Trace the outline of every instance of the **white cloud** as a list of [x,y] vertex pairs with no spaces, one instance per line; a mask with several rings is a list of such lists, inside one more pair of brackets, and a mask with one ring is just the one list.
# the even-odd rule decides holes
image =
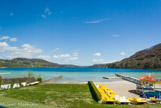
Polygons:
[[123,56],[127,54],[125,52],[121,52],[121,53],[119,54]]
[[73,55],[75,57],[77,57],[79,54],[79,52],[74,52]]
[[60,55],[54,55],[53,57],[56,59],[68,58],[72,56],[69,54],[62,54]]
[[6,42],[0,42],[0,52],[11,51],[17,51],[19,49],[17,47],[13,47],[9,46]]
[[50,16],[51,14],[51,12],[48,7],[47,9],[46,7],[45,12],[46,14]]
[[40,55],[36,58],[44,59],[48,61],[52,61],[50,60],[51,56],[47,55]]
[[5,56],[6,58],[11,59],[19,57],[28,58],[32,58],[32,53],[28,53],[24,52],[21,50],[15,52],[8,54],[10,55]]
[[15,42],[17,41],[17,38],[10,38],[10,41]]
[[103,59],[92,59],[92,62],[97,63],[101,63],[105,60]]
[[14,15],[11,11],[9,14],[10,16],[14,16]]
[[50,16],[52,12],[51,12],[49,8],[45,8],[44,13],[40,16],[42,16],[42,18],[46,19],[48,15],[49,16]]
[[101,53],[95,53],[94,56],[101,56]]
[[79,57],[79,52],[78,51],[74,51],[72,55],[70,55],[72,56],[65,59],[63,60],[67,62],[71,61],[75,61],[79,59],[78,55]]
[[41,53],[42,51],[42,49],[35,48],[35,47],[28,44],[24,44],[22,45],[23,49],[24,52],[33,54],[36,53]]
[[55,52],[59,50],[59,48],[56,48],[52,51]]
[[0,40],[8,40],[8,39],[12,42],[14,42],[18,40],[15,38],[11,38],[8,36],[2,36],[1,38],[0,36]]
[[46,19],[46,15],[44,14],[42,14],[42,18]]
[[78,55],[79,57],[79,52],[77,51],[75,51],[71,54],[66,54],[54,55],[53,58],[58,59],[62,59],[66,62],[78,60],[79,59]]
[[72,57],[65,59],[66,62],[70,61],[74,61],[80,59],[77,57]]
[[1,38],[0,36],[0,40],[5,40],[9,39],[9,36],[2,36]]
[[84,22],[90,24],[99,23],[103,21],[103,19],[98,19],[100,20],[88,21]]
[[42,52],[42,49],[39,49],[35,47],[30,45],[31,44],[23,44],[21,49],[20,47],[19,49],[17,48],[11,53],[10,54],[5,56],[5,57],[10,59],[20,57],[28,58],[32,58],[34,54],[38,54]]
[[[36,48],[36,47],[29,44],[23,44],[21,48],[10,46],[8,43],[4,42],[0,42],[0,52],[3,52],[3,53],[1,53],[1,58],[2,56],[4,60],[4,58],[10,59],[18,57],[26,57],[30,58],[33,57],[34,54],[37,54],[42,53],[42,49]],[[1,38],[0,36],[0,40],[5,40],[9,39],[11,41],[17,41],[17,39],[15,38],[11,38],[8,36],[2,36]],[[3,54],[4,52],[4,55]]]
[[118,34],[112,34],[112,37],[117,38],[121,36]]
[[47,59],[51,58],[51,56],[45,55],[39,55],[38,58],[47,58]]

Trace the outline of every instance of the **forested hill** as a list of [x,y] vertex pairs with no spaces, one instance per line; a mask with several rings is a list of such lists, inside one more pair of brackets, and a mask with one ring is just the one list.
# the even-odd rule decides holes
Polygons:
[[63,65],[55,63],[50,62],[42,59],[34,59],[20,58],[16,58],[11,60],[6,60],[0,59],[0,67],[77,67],[74,65]]
[[92,66],[92,67],[103,68],[128,68],[143,69],[161,69],[161,43],[148,49],[143,50],[135,53],[135,54],[128,58],[124,59],[121,61],[113,63],[105,64],[100,64]]

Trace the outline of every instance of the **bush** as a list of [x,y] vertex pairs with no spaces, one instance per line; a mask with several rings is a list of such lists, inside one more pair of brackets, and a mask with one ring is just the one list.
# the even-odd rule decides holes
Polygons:
[[100,101],[101,99],[101,95],[92,81],[88,81],[88,83],[92,96],[95,101]]
[[42,81],[42,78],[38,77],[40,78],[37,78],[37,82],[38,80],[41,84]]
[[37,81],[39,81],[41,84],[42,80],[41,75],[39,75],[39,78],[38,76]]

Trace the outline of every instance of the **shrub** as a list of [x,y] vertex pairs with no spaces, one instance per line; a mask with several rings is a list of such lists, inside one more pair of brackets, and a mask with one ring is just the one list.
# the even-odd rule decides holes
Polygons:
[[37,78],[37,82],[38,80],[41,84],[42,81],[42,78],[38,77],[40,78]]
[[100,101],[101,99],[101,95],[92,81],[88,81],[88,83],[92,96],[95,101]]
[[39,77],[38,76],[37,81],[39,81],[41,83],[42,82],[42,78],[40,74]]

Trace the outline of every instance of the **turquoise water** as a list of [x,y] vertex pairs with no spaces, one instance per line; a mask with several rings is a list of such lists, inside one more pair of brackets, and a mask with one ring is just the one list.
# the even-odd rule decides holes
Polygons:
[[1,74],[2,78],[22,77],[23,77],[28,75],[28,71],[32,71],[35,77],[38,77],[40,74],[42,78],[46,80],[52,78],[62,75],[63,75],[63,78],[58,82],[67,82],[65,81],[72,82],[85,82],[90,80],[93,81],[109,81],[106,79],[101,78],[104,77],[114,77],[116,72],[117,73],[123,74],[125,75],[134,77],[139,78],[137,77],[148,75],[146,74],[150,73],[156,77],[157,78],[161,79],[161,70],[156,70],[138,69],[120,69],[102,68],[1,68],[0,71],[0,73],[6,73],[10,72],[10,74],[2,75]]

